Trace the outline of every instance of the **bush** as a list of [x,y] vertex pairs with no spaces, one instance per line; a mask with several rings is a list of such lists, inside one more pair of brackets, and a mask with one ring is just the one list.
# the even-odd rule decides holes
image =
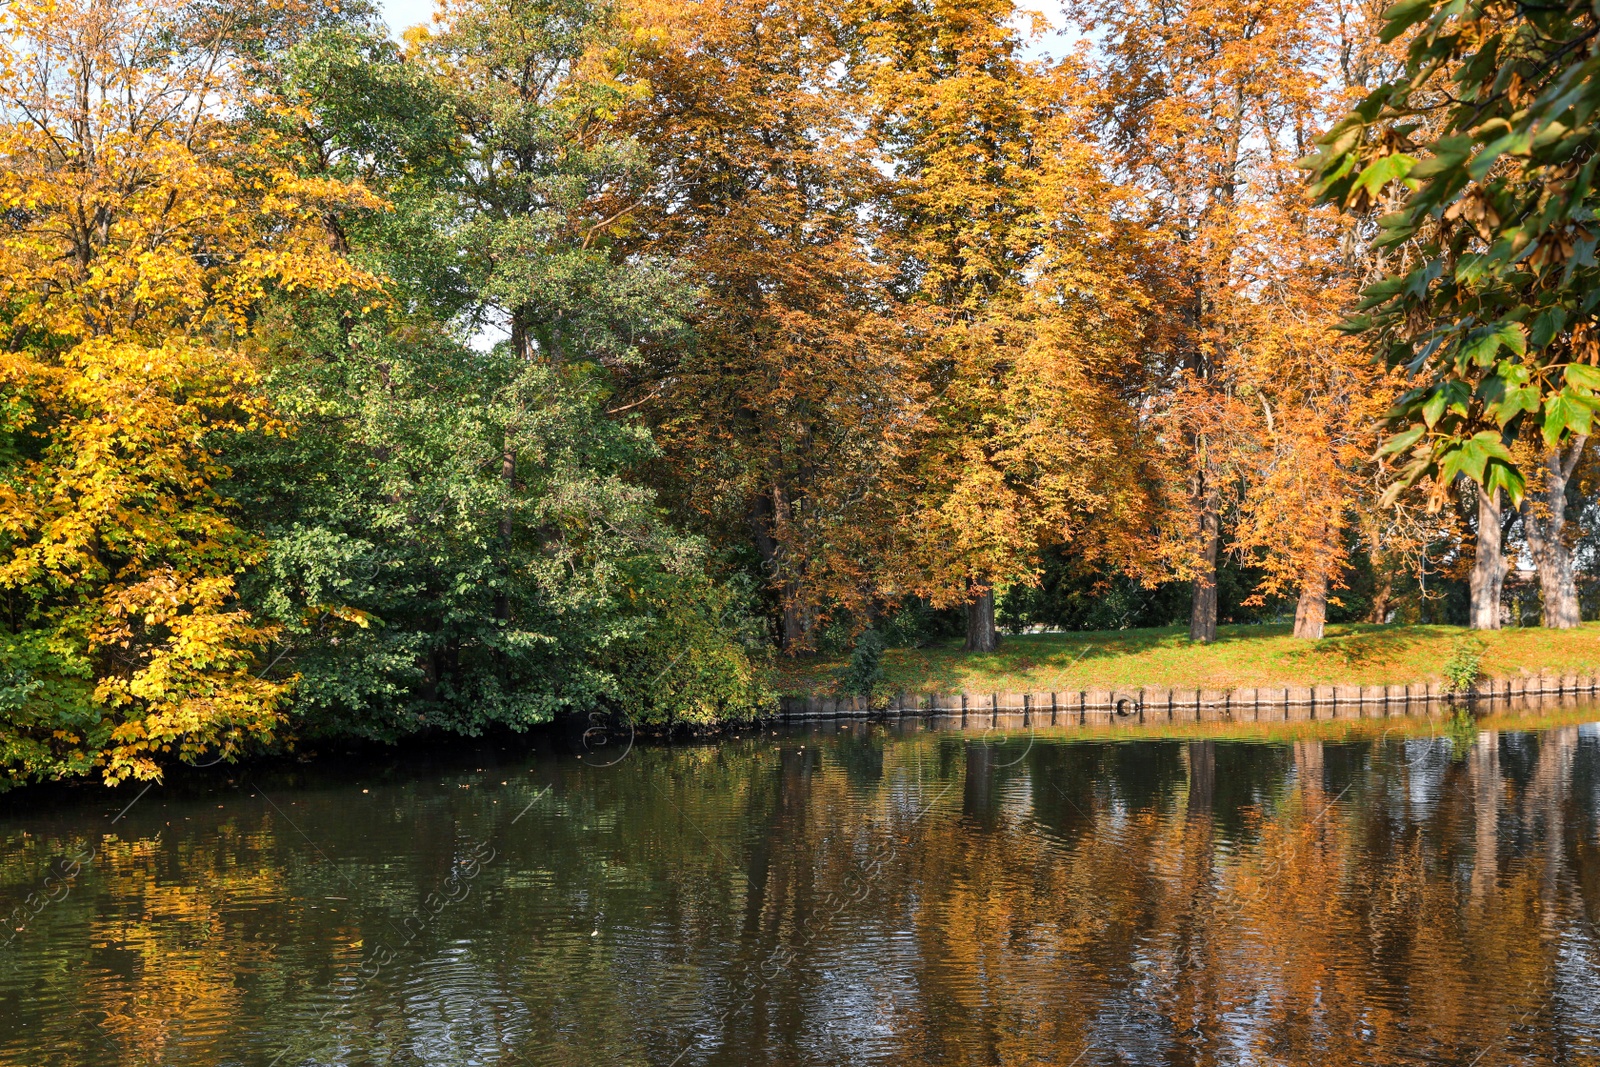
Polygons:
[[837,681],[839,690],[846,694],[873,698],[882,694],[886,686],[885,674],[882,663],[882,656],[886,646],[882,636],[874,629],[866,629],[859,637],[847,665],[839,672]]
[[721,584],[705,573],[700,560],[685,555],[686,566],[676,572],[658,567],[648,558],[630,582],[630,596],[637,602],[632,633],[613,641],[598,657],[603,703],[622,711],[632,722],[653,725],[744,720],[774,709],[777,700],[765,685],[772,646],[766,622],[754,609],[756,589],[739,577]]
[[1481,660],[1486,647],[1481,640],[1475,637],[1462,637],[1453,642],[1451,654],[1443,666],[1447,692],[1459,694],[1469,693],[1481,674]]

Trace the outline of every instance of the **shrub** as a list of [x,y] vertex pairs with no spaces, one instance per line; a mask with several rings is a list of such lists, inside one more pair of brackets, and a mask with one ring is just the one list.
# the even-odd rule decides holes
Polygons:
[[1481,640],[1475,637],[1462,637],[1453,642],[1451,654],[1443,665],[1447,691],[1458,694],[1468,693],[1481,675],[1481,661],[1486,647]]
[[882,656],[886,646],[882,636],[874,629],[869,628],[859,636],[848,663],[838,674],[837,683],[840,690],[847,694],[872,698],[880,695],[886,687]]

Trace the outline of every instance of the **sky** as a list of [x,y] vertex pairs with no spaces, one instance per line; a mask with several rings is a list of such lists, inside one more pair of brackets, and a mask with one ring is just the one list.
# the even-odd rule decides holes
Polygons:
[[406,29],[412,26],[430,21],[435,5],[434,0],[380,0],[380,8],[393,33],[397,37]]

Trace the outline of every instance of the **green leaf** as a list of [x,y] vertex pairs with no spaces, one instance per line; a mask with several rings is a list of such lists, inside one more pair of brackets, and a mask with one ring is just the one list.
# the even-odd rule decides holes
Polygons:
[[1573,388],[1592,391],[1600,390],[1600,368],[1584,364],[1571,364],[1566,367],[1564,374],[1564,379],[1568,386]]
[[1407,391],[1397,398],[1393,406],[1382,417],[1387,420],[1395,420],[1410,417],[1416,411],[1421,400],[1429,394],[1429,390],[1414,388]]
[[1392,82],[1379,85],[1354,109],[1354,118],[1345,121],[1356,121],[1362,123],[1372,123],[1382,112],[1383,108],[1396,92],[1404,93],[1408,91],[1404,82]]
[[1405,277],[1390,276],[1382,279],[1364,288],[1361,295],[1361,300],[1357,308],[1358,311],[1364,311],[1383,303],[1401,290],[1405,283]]
[[1375,160],[1364,169],[1357,178],[1354,184],[1354,189],[1366,189],[1375,197],[1389,182],[1405,178],[1416,165],[1417,161],[1414,157],[1398,152]]
[[1417,374],[1427,362],[1443,344],[1449,335],[1445,333],[1440,333],[1433,336],[1422,349],[1407,365],[1408,374]]
[[1459,258],[1455,271],[1455,277],[1458,283],[1465,285],[1473,285],[1489,271],[1493,263],[1487,255],[1469,253]]
[[1388,213],[1381,216],[1376,220],[1380,229],[1387,230],[1399,230],[1408,231],[1414,226],[1413,213],[1408,209],[1402,209],[1397,211]]
[[1456,442],[1447,447],[1444,462],[1441,466],[1441,477],[1447,481],[1462,473],[1475,482],[1483,485],[1486,465],[1493,459],[1508,466],[1513,466],[1511,455],[1498,434],[1492,431],[1482,431],[1468,439]]
[[[1499,328],[1499,335],[1505,347],[1518,356],[1524,356],[1527,351],[1527,331],[1521,322],[1507,321]],[[1526,314],[1524,312],[1513,314]]]
[[1566,313],[1562,307],[1551,307],[1540,312],[1535,318],[1529,336],[1529,344],[1532,348],[1539,349],[1549,344],[1565,323]]
[[1512,464],[1498,460],[1490,460],[1487,464],[1483,486],[1485,490],[1492,492],[1498,489],[1505,492],[1509,499],[1510,506],[1514,508],[1520,504],[1525,488],[1525,483],[1521,474]]
[[1481,481],[1485,464],[1488,458],[1480,444],[1473,439],[1453,442],[1443,450],[1441,469],[1441,479],[1447,482],[1452,480],[1459,474],[1463,474],[1475,481]]
[[1523,412],[1533,412],[1539,408],[1539,391],[1529,385],[1506,390],[1498,401],[1485,405],[1485,413],[1494,418],[1499,426],[1503,428],[1511,419]]
[[[1355,153],[1334,154],[1330,149],[1321,149],[1296,161],[1295,166],[1299,169],[1313,171],[1317,179],[1313,189],[1313,195],[1320,199],[1330,191],[1332,187],[1353,170],[1357,160]],[[1339,161],[1329,169],[1334,160]]]
[[1424,423],[1431,430],[1447,410],[1463,416],[1467,413],[1467,404],[1471,396],[1470,390],[1466,383],[1459,381],[1448,381],[1435,388],[1421,407],[1421,412]]
[[1548,448],[1554,448],[1559,444],[1567,431],[1580,435],[1588,435],[1594,412],[1594,398],[1585,398],[1564,392],[1546,400],[1543,433],[1545,443]]
[[1441,276],[1446,266],[1443,257],[1435,257],[1412,270],[1404,279],[1406,293],[1419,299],[1425,296],[1429,286]]
[[1444,389],[1435,391],[1422,406],[1422,414],[1424,422],[1427,428],[1432,429],[1436,424],[1443,413],[1447,399]]
[[1502,346],[1520,356],[1527,352],[1527,335],[1525,329],[1520,323],[1502,322],[1497,324],[1480,328],[1472,333],[1458,354],[1457,365],[1469,363],[1483,368],[1491,365]]
[[1364,136],[1365,125],[1359,117],[1351,115],[1347,117],[1336,125],[1317,142],[1324,148],[1324,158],[1330,160],[1336,157],[1346,156],[1359,146]]
[[1427,427],[1417,426],[1405,431],[1390,438],[1384,443],[1377,454],[1380,457],[1391,455],[1404,451],[1414,445],[1426,433]]
[[1438,0],[1402,0],[1382,12],[1385,24],[1379,36],[1382,43],[1391,43],[1412,26],[1430,16]]
[[1476,142],[1472,136],[1464,134],[1440,138],[1431,146],[1433,154],[1427,159],[1422,161],[1410,172],[1409,176],[1419,180],[1432,179],[1462,166],[1470,155]]

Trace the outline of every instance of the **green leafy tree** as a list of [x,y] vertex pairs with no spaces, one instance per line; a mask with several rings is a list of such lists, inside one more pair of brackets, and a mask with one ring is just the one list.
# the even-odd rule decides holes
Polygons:
[[1460,476],[1480,485],[1478,565],[1473,577],[1475,627],[1498,627],[1502,497],[1514,505],[1535,489],[1538,504],[1526,512],[1531,544],[1538,543],[1549,625],[1577,625],[1577,603],[1569,552],[1561,535],[1566,487],[1600,401],[1600,344],[1595,331],[1600,295],[1594,184],[1600,103],[1600,20],[1592,5],[1576,0],[1545,4],[1480,0],[1405,0],[1386,11],[1385,41],[1412,34],[1405,71],[1373,90],[1352,114],[1326,134],[1311,160],[1319,196],[1354,212],[1386,207],[1374,236],[1380,272],[1348,328],[1367,335],[1393,366],[1403,366],[1415,382],[1389,413],[1392,434],[1382,452],[1403,458],[1395,491],[1431,478],[1436,502]]
[[[262,614],[282,621],[275,671],[298,676],[293,705],[300,731],[392,739],[423,729],[476,734],[490,725],[521,727],[548,720],[562,711],[613,707],[645,720],[706,719],[740,715],[761,701],[756,662],[762,635],[746,616],[739,593],[709,579],[702,544],[677,534],[661,520],[650,491],[630,483],[625,475],[654,449],[644,431],[606,419],[596,403],[597,385],[567,370],[517,358],[505,345],[487,353],[413,323],[362,328],[347,343],[327,314],[329,347],[315,350],[302,305],[280,334],[268,383],[276,408],[296,429],[285,441],[266,440],[236,461],[239,503],[270,544],[267,560],[246,586]],[[500,477],[500,458],[509,450],[521,472],[513,484]],[[509,546],[501,531],[509,515]]]
[[610,30],[605,11],[488,3],[447,5],[437,35],[415,35],[406,54],[373,31],[322,34],[296,48],[284,65],[295,135],[325,174],[365,183],[385,197],[384,210],[347,213],[331,222],[354,258],[389,280],[389,300],[378,308],[333,300],[280,300],[255,331],[275,411],[293,428],[284,441],[261,441],[236,460],[238,501],[272,546],[248,592],[283,633],[276,672],[298,675],[293,705],[302,731],[391,739],[420,729],[474,733],[493,725],[523,727],[567,710],[610,708],[658,721],[740,715],[763,700],[758,667],[765,635],[744,611],[745,590],[716,581],[702,543],[674,532],[630,474],[655,451],[645,430],[607,415],[608,368],[631,358],[633,344],[674,336],[688,291],[663,264],[614,252],[605,222],[618,189],[638,179],[627,143],[608,139],[601,106],[612,90],[581,83],[608,75],[589,64]]

